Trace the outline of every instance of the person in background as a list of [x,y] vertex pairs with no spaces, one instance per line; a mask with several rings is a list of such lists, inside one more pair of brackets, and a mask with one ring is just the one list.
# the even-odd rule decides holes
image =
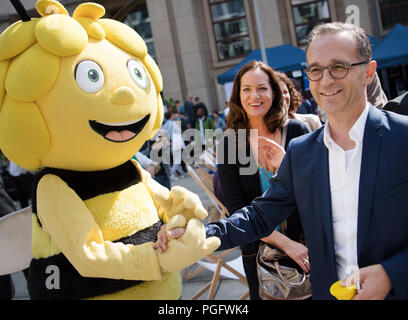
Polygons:
[[369,102],[375,107],[379,109],[383,109],[388,100],[387,97],[382,88],[380,80],[377,71],[373,80],[367,87],[367,92],[368,102]]
[[[7,193],[2,182],[0,180],[0,218],[8,214],[17,210],[16,206],[10,197]],[[0,275],[0,300],[11,300],[14,296],[14,286],[12,280],[11,275]],[[7,259],[7,257],[3,257],[3,259]]]
[[297,90],[295,86],[286,74],[281,72],[276,72],[276,73],[280,80],[280,83],[283,95],[283,100],[286,107],[288,111],[289,118],[293,119],[297,119],[305,123],[309,130],[313,131],[322,126],[322,125],[318,116],[314,114],[302,114],[296,113],[297,109],[302,102],[303,99],[301,93]]
[[180,100],[176,100],[175,102],[175,106],[177,109],[177,113],[182,114],[184,117],[185,115],[185,108],[183,104],[182,106]]
[[172,113],[174,113],[174,116],[173,121],[179,122],[177,123],[179,124],[182,134],[188,127],[188,120],[185,116],[184,113],[180,112],[180,108],[177,107],[177,104],[180,104],[180,102],[177,102],[178,100],[176,102],[176,106],[172,108]]
[[383,110],[391,111],[402,115],[408,115],[408,92],[407,92],[394,99],[387,102]]
[[195,140],[196,141],[200,141],[201,144],[204,151],[207,142],[205,138],[205,130],[208,129],[214,130],[215,128],[214,124],[211,118],[208,117],[205,112],[205,108],[201,106],[199,106],[196,112],[196,116],[195,129],[199,131],[199,136],[196,135]]
[[296,110],[296,113],[301,114],[313,114],[317,115],[318,113],[317,105],[314,99],[309,90],[304,91],[302,90],[300,89],[297,91],[301,92],[303,91],[303,97],[302,101],[303,100]]
[[224,118],[227,119],[228,115],[230,110],[228,101],[225,101],[224,104]]
[[171,153],[170,176],[170,180],[178,180],[178,176],[183,176],[185,172],[184,171],[181,165],[182,157],[182,152],[185,147],[185,143],[182,136],[181,121],[176,121],[177,113],[167,112],[165,115],[166,121],[162,127],[162,129],[167,131],[171,146]]
[[195,120],[197,120],[197,111],[200,107],[201,108],[204,110],[205,117],[208,117],[209,115],[209,113],[206,105],[202,102],[201,102],[199,97],[196,97],[195,100],[195,104],[193,110],[194,110]]
[[[152,160],[154,164],[157,164],[157,166],[152,165],[153,168],[150,169],[149,172],[154,171],[154,179],[159,183],[169,189],[171,188],[170,171],[170,164],[164,163],[162,162],[163,150],[164,149],[170,148],[167,137],[162,136],[163,129],[160,129],[158,133],[150,140],[146,142],[134,157],[140,163],[142,167],[144,166],[149,167],[150,163],[151,164],[149,160]],[[157,154],[158,158],[151,157],[153,153]],[[138,157],[139,153],[147,157],[146,158]],[[154,161],[153,158],[157,160],[158,161]],[[163,151],[167,153],[167,150]]]
[[225,120],[220,117],[218,111],[213,111],[212,114],[214,121],[215,129],[220,129],[224,131],[226,126]]
[[154,179],[156,174],[160,171],[161,167],[158,163],[154,161],[142,153],[141,152],[137,152],[132,158],[138,161],[139,163],[142,167],[144,169],[150,173],[153,179]]
[[9,165],[8,169],[9,173],[12,178],[12,182],[16,191],[18,195],[18,200],[22,208],[29,206],[29,202],[31,198],[32,185],[34,178],[34,174],[20,167],[13,163],[14,162],[9,161]]
[[190,94],[188,94],[188,97],[184,104],[185,113],[186,113],[188,120],[189,126],[190,128],[194,128],[195,122],[194,105],[193,100],[193,96]]

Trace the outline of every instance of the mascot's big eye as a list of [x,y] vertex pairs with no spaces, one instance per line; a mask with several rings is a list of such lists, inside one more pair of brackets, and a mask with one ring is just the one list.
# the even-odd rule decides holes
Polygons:
[[131,77],[138,86],[143,89],[147,89],[149,85],[149,80],[146,72],[142,64],[134,60],[129,60],[127,64],[127,67]]
[[88,93],[93,93],[99,91],[103,87],[104,83],[104,76],[102,70],[98,64],[92,61],[87,60],[79,63],[76,68],[75,77],[76,81],[81,89]]

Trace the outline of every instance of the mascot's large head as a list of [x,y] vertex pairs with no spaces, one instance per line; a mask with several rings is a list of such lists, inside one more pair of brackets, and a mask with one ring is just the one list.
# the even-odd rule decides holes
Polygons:
[[162,89],[162,78],[156,63],[148,54],[146,44],[136,32],[125,24],[109,19],[101,19],[105,12],[103,7],[94,3],[85,3],[78,6],[71,17],[60,3],[52,0],[39,0],[35,7],[42,17],[25,21],[18,21],[5,30],[0,37],[0,148],[10,160],[27,169],[34,170],[44,167],[60,168],[79,171],[105,170],[120,165],[132,157],[147,139],[154,135],[161,125],[163,116],[162,102],[159,94]]

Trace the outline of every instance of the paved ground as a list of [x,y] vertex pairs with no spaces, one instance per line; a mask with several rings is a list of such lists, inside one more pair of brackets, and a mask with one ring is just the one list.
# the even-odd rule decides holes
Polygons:
[[[215,300],[237,300],[247,292],[247,287],[237,280],[233,280],[225,278],[221,278],[214,297]],[[195,277],[187,281],[183,281],[183,289],[182,300],[188,300],[210,281],[213,275],[213,273],[207,270],[204,270]],[[211,201],[205,193],[194,181],[191,177],[187,176],[172,182],[172,185],[180,185],[198,194],[205,208],[211,206]],[[21,271],[12,275],[13,281],[15,285],[15,300],[25,300],[29,299],[26,287],[26,281]],[[199,266],[196,264],[184,270],[183,279],[185,279],[188,274],[196,269]],[[232,260],[240,255],[239,250],[236,250],[227,256],[227,260]],[[208,290],[202,296],[197,299],[201,300],[206,300],[208,295]]]

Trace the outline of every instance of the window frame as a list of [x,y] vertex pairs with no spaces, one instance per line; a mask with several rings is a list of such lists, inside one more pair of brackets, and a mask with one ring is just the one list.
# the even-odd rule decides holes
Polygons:
[[[310,25],[315,26],[320,23],[332,22],[332,18],[331,5],[329,0],[312,0],[297,4],[293,4],[291,0],[290,3],[290,10],[293,22],[294,32],[294,34],[296,41],[297,46],[301,47],[306,45],[306,43],[301,43],[298,37],[297,28],[303,26],[308,26]],[[328,18],[320,19],[316,19],[309,22],[302,23],[296,24],[294,14],[294,8],[303,6],[314,3],[319,3],[321,2],[325,2],[327,3],[329,16]]]
[[[384,14],[387,9],[397,9],[401,8],[408,9],[408,2],[402,2],[395,4],[381,4],[380,0],[379,2],[378,0],[378,6],[381,23],[383,27],[383,29],[388,30],[392,29],[393,28],[391,27],[397,23],[400,23],[405,25],[408,23],[408,19],[406,22],[402,22],[397,19],[394,22],[392,26],[389,25],[384,25],[383,12]],[[398,14],[399,13],[402,11],[396,10]]]
[[[129,14],[131,14],[137,11],[141,11],[141,9],[146,9],[148,15],[150,20],[150,15],[147,6],[147,2],[145,1],[135,1],[131,3],[124,7],[121,7],[122,12],[120,12],[120,16],[118,18],[119,21],[129,26],[129,27],[133,29],[137,32],[134,28],[126,23],[125,22],[125,20]],[[146,46],[152,44],[154,52],[149,51],[149,55],[157,62],[157,55],[155,43],[153,33],[151,38],[145,39],[138,33],[146,44]],[[151,20],[150,23],[150,28],[152,28],[151,24]]]
[[[232,18],[225,19],[214,21],[212,6],[224,3],[230,3],[236,0],[207,0],[209,11],[209,16],[211,21],[211,25],[217,58],[219,62],[230,61],[239,58],[245,57],[252,49],[251,40],[251,36],[249,28],[248,18],[248,14],[246,11],[245,0],[240,0],[242,1],[242,5],[244,9],[244,15]],[[244,19],[247,26],[247,33],[243,35],[236,36],[223,38],[221,40],[217,40],[217,37],[215,25],[220,24],[227,22],[237,21]],[[219,43],[228,43],[236,41],[240,39],[243,39],[248,37],[248,41],[250,49],[248,52],[241,55],[236,55],[238,56],[224,58],[220,57],[220,53],[218,47]]]

